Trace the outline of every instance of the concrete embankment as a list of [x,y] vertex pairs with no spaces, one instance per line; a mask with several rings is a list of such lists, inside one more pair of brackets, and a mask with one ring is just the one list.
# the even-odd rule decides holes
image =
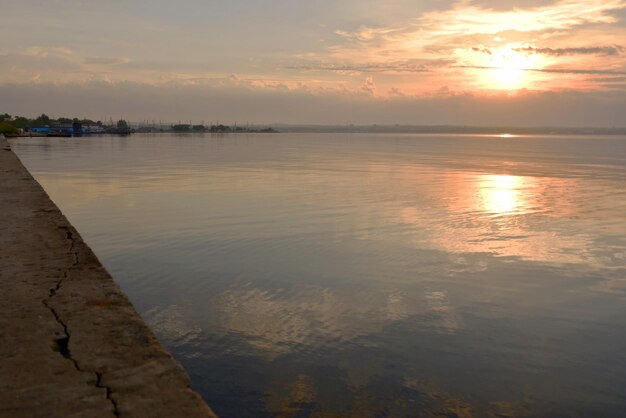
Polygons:
[[183,369],[160,345],[153,334],[88,246],[10,149],[8,142],[0,136],[0,417],[216,417],[201,397],[190,388],[189,378]]

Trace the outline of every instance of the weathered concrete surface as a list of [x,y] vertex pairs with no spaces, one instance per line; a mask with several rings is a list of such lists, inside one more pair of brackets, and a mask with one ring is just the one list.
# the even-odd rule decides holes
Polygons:
[[0,136],[0,417],[211,417],[215,416],[198,394],[191,390],[188,375],[160,345],[124,295],[90,249],[10,149],[7,141]]

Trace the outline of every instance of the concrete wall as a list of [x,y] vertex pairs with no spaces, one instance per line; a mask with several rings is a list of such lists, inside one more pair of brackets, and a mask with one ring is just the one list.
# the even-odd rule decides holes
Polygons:
[[184,370],[160,345],[151,331],[78,233],[21,163],[0,134],[0,287],[0,417],[216,417],[201,397],[190,388],[190,381]]

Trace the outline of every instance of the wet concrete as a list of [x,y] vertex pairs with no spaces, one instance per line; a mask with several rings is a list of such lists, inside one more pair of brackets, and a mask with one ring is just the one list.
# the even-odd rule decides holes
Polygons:
[[179,364],[160,345],[151,331],[78,233],[21,163],[4,138],[0,136],[0,417],[216,417],[201,397],[191,389],[189,377]]

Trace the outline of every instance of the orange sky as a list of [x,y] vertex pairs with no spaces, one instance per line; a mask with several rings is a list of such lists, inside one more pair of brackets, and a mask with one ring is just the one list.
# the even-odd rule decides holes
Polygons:
[[[52,86],[68,85],[103,90],[106,85],[117,89],[126,82],[145,87],[141,98],[154,88],[167,89],[192,86],[208,95],[217,90],[254,108],[255,96],[271,94],[295,102],[305,96],[310,110],[312,101],[330,101],[338,107],[341,100],[356,101],[424,101],[471,95],[479,98],[524,96],[530,94],[569,93],[618,95],[621,104],[626,93],[626,0],[528,0],[513,2],[505,0],[393,0],[382,3],[369,0],[347,0],[339,4],[328,0],[298,5],[283,0],[236,0],[224,4],[187,0],[175,6],[162,0],[151,2],[94,2],[58,0],[44,12],[35,0],[4,4],[0,22],[0,89],[18,85],[33,92]],[[25,102],[17,110],[40,111]],[[375,117],[372,108],[364,119]],[[168,117],[169,111],[151,116]],[[97,21],[106,21],[108,25],[93,25]],[[185,116],[172,112],[172,118]],[[232,118],[248,116],[233,113]],[[249,119],[260,118],[249,112]],[[346,114],[346,122],[354,118]]]

